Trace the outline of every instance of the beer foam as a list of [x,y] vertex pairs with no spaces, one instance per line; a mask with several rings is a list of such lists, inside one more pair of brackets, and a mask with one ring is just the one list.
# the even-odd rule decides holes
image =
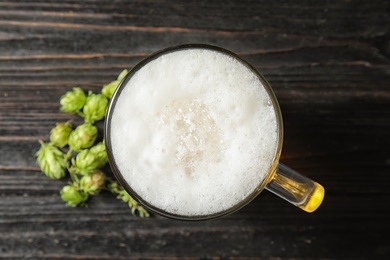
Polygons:
[[127,83],[117,100],[111,120],[111,143],[113,155],[119,170],[134,191],[146,202],[169,213],[187,216],[203,216],[226,210],[237,204],[255,191],[268,172],[276,153],[278,142],[278,126],[272,100],[256,75],[239,61],[228,55],[215,51],[203,49],[188,49],[174,51],[163,55],[151,61],[136,72]]

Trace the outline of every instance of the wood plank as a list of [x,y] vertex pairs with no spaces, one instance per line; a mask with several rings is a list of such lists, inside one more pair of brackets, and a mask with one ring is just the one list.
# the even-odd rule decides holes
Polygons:
[[[224,1],[210,0],[168,1],[152,0],[142,1],[74,0],[52,1],[18,1],[0,0],[0,259],[276,259],[389,259],[390,251],[387,235],[390,231],[389,184],[390,161],[388,149],[390,145],[390,96],[389,1],[284,1]],[[59,191],[69,179],[55,180],[48,179],[37,167],[34,155],[39,147],[38,140],[48,140],[50,129],[58,122],[73,119],[76,125],[82,122],[80,118],[59,112],[59,97],[76,86],[99,93],[102,86],[114,79],[122,69],[132,67],[151,53],[166,47],[191,42],[213,44],[232,50],[249,61],[263,73],[273,87],[280,103],[284,120],[284,145],[281,161],[326,186],[326,196],[322,206],[313,214],[304,213],[265,191],[250,204],[235,214],[217,220],[201,222],[175,221],[154,215],[147,220],[132,216],[127,205],[108,192],[91,198],[87,208],[68,208],[60,198]]]

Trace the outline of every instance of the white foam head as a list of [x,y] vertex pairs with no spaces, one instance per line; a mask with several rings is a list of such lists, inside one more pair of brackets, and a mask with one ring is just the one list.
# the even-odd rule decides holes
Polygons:
[[239,203],[253,193],[268,173],[276,155],[278,143],[278,125],[272,100],[256,74],[241,62],[227,54],[207,49],[195,48],[178,50],[165,54],[151,61],[137,71],[128,81],[117,98],[112,114],[110,125],[110,140],[113,156],[118,170],[134,192],[142,199],[155,207],[172,214],[186,216],[205,216],[227,210]]

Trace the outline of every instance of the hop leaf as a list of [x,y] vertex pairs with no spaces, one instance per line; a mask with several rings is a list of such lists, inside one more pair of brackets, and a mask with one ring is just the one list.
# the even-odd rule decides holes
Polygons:
[[98,168],[102,167],[107,163],[108,159],[104,143],[102,142],[101,142],[92,147],[93,148],[83,150],[77,155],[75,159],[73,157],[72,162],[72,171],[76,172],[83,175],[89,174],[92,171]]
[[73,130],[71,125],[68,121],[67,123],[57,123],[56,127],[51,130],[50,138],[50,142],[54,145],[61,148],[67,145],[68,143],[69,136],[72,130]]
[[67,163],[65,159],[65,154],[60,150],[56,147],[50,143],[44,143],[40,141],[41,145],[40,149],[36,152],[37,162],[43,173],[49,177],[53,179],[58,179],[62,178],[66,175]]
[[125,69],[118,75],[117,80],[121,81],[128,73],[128,71],[129,70]]
[[82,204],[88,199],[89,195],[80,190],[74,185],[66,185],[68,186],[64,186],[62,190],[60,192],[61,198],[66,202],[68,206],[75,207],[81,204]]
[[123,70],[119,75],[117,79],[118,80],[113,81],[108,84],[103,86],[102,93],[102,94],[108,98],[111,98],[117,87],[124,77],[127,75],[128,71],[129,70]]
[[91,195],[95,195],[99,193],[102,188],[103,188],[105,183],[106,177],[104,173],[98,170],[94,170],[92,173],[83,176],[80,181],[80,186],[82,190],[86,193]]
[[108,105],[108,101],[106,97],[104,95],[100,94],[94,94],[91,92],[89,92],[86,102],[83,108],[83,111],[85,122],[89,123],[93,123],[100,120],[104,118]]
[[82,89],[78,87],[74,88],[73,87],[73,91],[69,91],[64,95],[61,97],[60,102],[61,106],[60,110],[64,112],[74,114],[78,114],[85,104],[87,98],[86,95]]
[[79,126],[74,130],[71,132],[69,138],[68,143],[70,148],[74,151],[78,152],[82,150],[83,149],[90,148],[94,143],[97,137],[98,131],[97,127],[89,123],[86,123]]

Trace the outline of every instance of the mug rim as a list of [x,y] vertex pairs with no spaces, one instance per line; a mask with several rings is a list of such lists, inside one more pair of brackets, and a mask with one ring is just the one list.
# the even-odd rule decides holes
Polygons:
[[[115,177],[121,186],[136,200],[149,211],[172,219],[183,220],[205,220],[219,218],[233,213],[239,210],[248,204],[259,195],[264,188],[272,179],[275,173],[280,158],[283,141],[283,123],[282,116],[279,104],[275,94],[269,83],[261,73],[251,64],[239,56],[235,53],[223,48],[217,46],[206,44],[182,44],[169,47],[155,52],[143,59],[134,66],[121,81],[118,85],[111,98],[107,109],[104,124],[104,141],[110,167]],[[272,102],[277,121],[278,137],[278,144],[270,167],[267,173],[256,189],[245,198],[233,206],[225,210],[206,215],[181,215],[165,211],[153,205],[146,201],[133,190],[128,182],[124,178],[119,169],[116,163],[113,153],[111,141],[111,121],[113,112],[118,99],[122,91],[135,73],[150,62],[166,54],[177,51],[185,50],[187,49],[203,49],[215,51],[225,54],[237,60],[253,72],[261,82]]]

